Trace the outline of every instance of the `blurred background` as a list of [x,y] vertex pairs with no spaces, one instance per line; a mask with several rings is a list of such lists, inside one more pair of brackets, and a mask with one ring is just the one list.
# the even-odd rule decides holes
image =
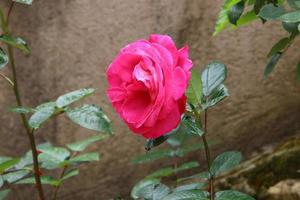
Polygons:
[[[25,105],[32,106],[54,99],[61,94],[84,87],[93,87],[97,89],[97,94],[86,101],[101,105],[113,122],[115,135],[90,148],[101,153],[101,161],[83,166],[79,176],[66,182],[59,195],[59,199],[111,199],[119,195],[127,197],[133,185],[147,174],[160,166],[168,165],[168,161],[163,160],[143,165],[133,165],[128,162],[135,156],[144,153],[144,139],[131,133],[125,124],[120,120],[106,97],[105,92],[107,86],[105,74],[106,68],[121,48],[128,43],[141,38],[148,38],[150,33],[168,34],[174,38],[178,48],[187,43],[190,47],[190,54],[195,68],[200,69],[211,61],[218,60],[226,64],[229,70],[226,84],[231,96],[209,112],[209,139],[215,139],[220,142],[212,148],[214,154],[227,150],[242,150],[245,160],[261,154],[288,140],[299,141],[300,131],[300,87],[295,80],[295,67],[299,57],[299,40],[289,49],[270,78],[262,79],[267,53],[274,43],[285,34],[275,22],[264,25],[258,21],[237,30],[226,31],[212,38],[215,22],[223,1],[176,0],[66,0],[46,1],[36,0],[32,6],[17,4],[14,8],[11,18],[11,26],[15,35],[21,34],[31,46],[32,53],[29,57],[15,50],[21,92]],[[29,147],[23,128],[17,115],[8,112],[7,108],[15,105],[14,96],[8,84],[0,83],[0,154],[15,156],[24,154]],[[58,119],[53,120],[36,133],[39,143],[49,141],[58,145],[73,142],[93,133],[79,127],[62,116]],[[14,192],[11,199],[32,199],[32,188],[19,186]],[[197,152],[184,159],[204,160],[204,154]],[[0,7],[7,9],[9,1],[1,0]],[[273,171],[272,164],[268,171]]]

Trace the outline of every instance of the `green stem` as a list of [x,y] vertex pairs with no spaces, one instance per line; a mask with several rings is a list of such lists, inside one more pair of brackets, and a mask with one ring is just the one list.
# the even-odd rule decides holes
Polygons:
[[[30,143],[32,153],[34,169],[34,174],[36,183],[36,187],[38,191],[40,199],[40,200],[44,200],[44,194],[41,182],[40,175],[38,159],[38,155],[36,147],[36,144],[34,136],[34,130],[30,128],[28,121],[25,115],[26,114],[20,114],[24,126]],[[8,53],[9,58],[12,71],[12,74],[14,87],[13,87],[16,100],[19,107],[22,107],[22,102],[19,91],[17,76],[16,68],[14,58],[12,47],[9,45],[7,45]],[[14,2],[12,2],[9,9],[6,20],[5,28],[2,28],[6,31],[6,34],[10,34],[8,32],[8,25],[9,17],[11,13],[13,8]]]

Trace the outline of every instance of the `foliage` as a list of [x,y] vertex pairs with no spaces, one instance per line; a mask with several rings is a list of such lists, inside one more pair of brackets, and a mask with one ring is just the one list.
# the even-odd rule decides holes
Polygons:
[[[249,23],[257,19],[259,19],[263,24],[268,23],[272,21],[279,21],[281,24],[283,29],[287,32],[288,36],[281,39],[273,46],[267,56],[269,59],[265,67],[264,74],[265,78],[269,76],[274,69],[277,64],[282,56],[286,51],[293,43],[296,37],[298,37],[300,30],[300,0],[237,0],[224,0],[224,4],[219,14],[219,18],[216,22],[214,36],[222,31],[227,27],[232,28],[241,26]],[[300,76],[297,64],[296,74],[298,83],[300,83]]]

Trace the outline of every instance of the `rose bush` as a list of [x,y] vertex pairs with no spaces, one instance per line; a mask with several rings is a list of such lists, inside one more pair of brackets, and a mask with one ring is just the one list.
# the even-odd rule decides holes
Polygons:
[[155,34],[150,36],[148,40],[139,40],[128,45],[121,49],[118,55],[109,66],[106,73],[109,85],[107,92],[108,97],[119,115],[134,133],[144,136],[146,138],[156,138],[168,132],[177,127],[185,110],[186,100],[185,92],[187,88],[190,77],[190,71],[192,67],[192,61],[189,59],[188,46],[184,46],[182,49],[177,49],[171,37],[164,35],[159,35]]

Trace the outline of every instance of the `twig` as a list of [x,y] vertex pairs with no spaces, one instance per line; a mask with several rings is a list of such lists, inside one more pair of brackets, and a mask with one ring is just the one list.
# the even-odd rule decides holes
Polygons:
[[4,78],[13,88],[14,86],[14,84],[12,80],[4,74],[3,75],[0,71],[0,76]]

